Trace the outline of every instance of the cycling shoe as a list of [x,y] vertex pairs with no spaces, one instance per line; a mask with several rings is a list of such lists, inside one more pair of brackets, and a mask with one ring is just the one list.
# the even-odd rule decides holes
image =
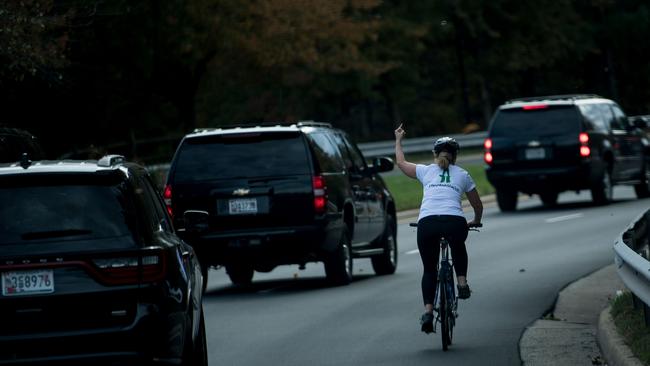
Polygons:
[[427,313],[425,312],[422,316],[420,321],[421,325],[421,331],[426,333],[427,334],[432,333],[433,331],[433,314],[431,313]]

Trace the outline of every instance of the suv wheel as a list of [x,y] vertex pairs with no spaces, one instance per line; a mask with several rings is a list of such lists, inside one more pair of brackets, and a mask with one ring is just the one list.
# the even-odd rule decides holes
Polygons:
[[559,193],[557,192],[544,192],[539,194],[541,200],[545,206],[552,206],[556,205],[558,198]]
[[374,270],[377,275],[383,275],[392,274],[395,272],[397,264],[397,244],[395,234],[395,223],[393,217],[389,215],[387,218],[387,223],[384,234],[381,240],[381,247],[385,251],[380,255],[371,257],[371,262]]
[[352,279],[353,268],[353,264],[351,248],[351,244],[347,229],[343,231],[338,247],[334,252],[329,254],[324,264],[327,278],[333,285],[346,285],[350,283]]
[[593,202],[600,205],[608,204],[612,200],[613,192],[613,186],[611,181],[611,177],[609,169],[606,169],[602,177],[601,181],[596,184],[591,190],[592,198]]
[[500,209],[503,212],[515,211],[517,203],[517,191],[510,189],[496,188],[496,194],[497,202]]
[[192,343],[191,339],[191,335],[188,335],[188,342],[186,342],[185,350],[183,354],[182,366],[208,366],[208,361],[207,352],[206,335],[203,312],[201,308],[200,315],[200,320],[197,338]]
[[200,266],[203,279],[202,288],[203,293],[205,293],[207,287],[209,272],[210,266],[201,264]]
[[231,280],[234,285],[247,285],[251,283],[254,274],[254,270],[252,266],[246,264],[238,263],[240,264],[226,265],[226,271]]
[[634,186],[635,192],[638,198],[643,198],[650,197],[650,162],[645,162],[643,172],[642,178],[642,182]]

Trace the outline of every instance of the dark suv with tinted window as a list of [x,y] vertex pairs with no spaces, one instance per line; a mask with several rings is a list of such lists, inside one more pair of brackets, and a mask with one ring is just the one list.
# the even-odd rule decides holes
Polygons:
[[176,236],[163,201],[143,167],[125,162],[120,156],[107,156],[98,161],[31,161],[24,159],[19,163],[0,165],[0,312],[2,319],[0,330],[0,364],[88,365],[109,364],[147,365],[152,364],[207,365],[205,334],[202,306],[202,273],[192,247]]
[[634,185],[637,197],[649,197],[650,169],[647,158],[648,143],[639,126],[630,124],[624,112],[614,101],[597,96],[579,94],[524,98],[511,100],[499,107],[492,119],[485,142],[485,160],[488,165],[486,172],[488,179],[495,188],[498,204],[502,211],[516,210],[518,191],[529,195],[538,194],[545,205],[555,205],[559,193],[568,190],[590,190],[594,203],[607,204],[612,198],[613,186],[619,184]]
[[205,273],[209,266],[224,266],[233,284],[249,284],[255,271],[268,272],[278,265],[297,264],[303,267],[307,262],[324,261],[327,278],[336,284],[347,284],[352,280],[352,258],[370,257],[376,274],[392,274],[397,264],[396,224],[395,205],[392,196],[378,173],[393,170],[393,161],[387,158],[376,158],[369,166],[358,148],[344,132],[325,123],[303,122],[298,124],[197,130],[183,138],[172,160],[164,195],[178,231],[197,251]]

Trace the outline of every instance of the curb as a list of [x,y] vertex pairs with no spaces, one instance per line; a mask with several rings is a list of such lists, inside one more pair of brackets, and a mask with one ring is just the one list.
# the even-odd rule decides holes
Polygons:
[[619,334],[610,313],[611,307],[608,307],[600,313],[597,335],[597,339],[603,355],[609,366],[644,366],[639,359],[634,356],[628,346],[624,343],[623,339]]

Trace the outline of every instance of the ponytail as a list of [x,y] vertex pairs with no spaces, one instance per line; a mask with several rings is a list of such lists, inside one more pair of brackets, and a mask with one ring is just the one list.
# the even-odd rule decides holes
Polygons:
[[448,169],[450,164],[453,163],[453,156],[449,153],[446,151],[442,151],[437,155],[436,160],[437,165],[443,170],[447,170]]

